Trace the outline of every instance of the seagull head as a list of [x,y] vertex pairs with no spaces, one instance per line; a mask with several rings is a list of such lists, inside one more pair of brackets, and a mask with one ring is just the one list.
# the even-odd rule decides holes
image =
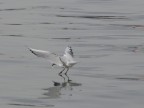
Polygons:
[[67,53],[71,55],[73,58],[73,52],[71,46],[67,46],[69,47],[66,47],[65,51],[66,55]]

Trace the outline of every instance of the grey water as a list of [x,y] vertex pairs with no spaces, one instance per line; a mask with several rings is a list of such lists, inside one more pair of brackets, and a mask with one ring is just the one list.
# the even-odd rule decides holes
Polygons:
[[[36,108],[48,107],[61,108],[110,108],[143,108],[144,104],[144,28],[144,0],[1,0],[0,3],[0,108],[20,108],[24,107],[29,108]],[[66,46],[72,46],[75,57],[78,62],[78,64],[71,68],[67,76],[65,75],[59,76],[58,74],[61,70],[61,68],[57,67],[52,68],[50,64],[47,60],[36,57],[29,52],[27,48],[30,47],[43,50],[48,50],[56,53],[62,55]]]

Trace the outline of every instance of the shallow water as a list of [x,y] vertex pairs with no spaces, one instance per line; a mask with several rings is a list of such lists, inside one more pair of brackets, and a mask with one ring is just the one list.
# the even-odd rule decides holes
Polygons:
[[[10,108],[12,107],[17,108],[21,107],[32,108],[52,107],[59,108],[71,108],[75,107],[82,108],[114,108],[112,107],[121,108],[143,108],[144,104],[143,102],[144,98],[144,62],[143,58],[144,54],[144,13],[143,8],[144,0],[66,0],[1,0],[0,3],[0,107],[5,108]],[[74,51],[75,59],[80,62],[69,71],[68,76],[59,76],[58,72],[62,69],[58,67],[52,68],[47,60],[37,58],[28,51],[27,47],[29,47],[51,51],[62,55],[64,50],[67,45],[71,45]]]

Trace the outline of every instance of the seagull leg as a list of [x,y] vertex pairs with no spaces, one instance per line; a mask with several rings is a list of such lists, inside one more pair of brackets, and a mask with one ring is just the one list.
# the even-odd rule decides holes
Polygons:
[[58,75],[63,78],[64,82],[66,82],[65,79],[65,78],[62,74]]
[[68,80],[67,81],[68,83],[72,81],[72,79],[71,81],[69,77],[66,73],[65,76],[66,76]]
[[66,76],[69,69],[68,67],[65,73]]
[[59,74],[60,76],[65,69],[64,67],[63,70],[59,72]]
[[57,64],[52,64],[52,67],[55,65]]

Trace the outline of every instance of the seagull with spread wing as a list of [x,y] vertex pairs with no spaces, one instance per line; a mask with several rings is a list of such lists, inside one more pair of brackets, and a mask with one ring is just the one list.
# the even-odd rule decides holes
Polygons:
[[61,75],[64,70],[67,69],[65,73],[66,75],[68,71],[70,67],[71,67],[77,63],[73,58],[74,57],[72,49],[69,45],[67,48],[66,46],[65,52],[63,56],[60,56],[56,54],[49,51],[37,50],[38,49],[29,48],[29,49],[32,53],[38,57],[40,57],[48,59],[49,61],[52,65],[52,66],[56,65],[63,68],[62,71],[59,72],[59,75]]

